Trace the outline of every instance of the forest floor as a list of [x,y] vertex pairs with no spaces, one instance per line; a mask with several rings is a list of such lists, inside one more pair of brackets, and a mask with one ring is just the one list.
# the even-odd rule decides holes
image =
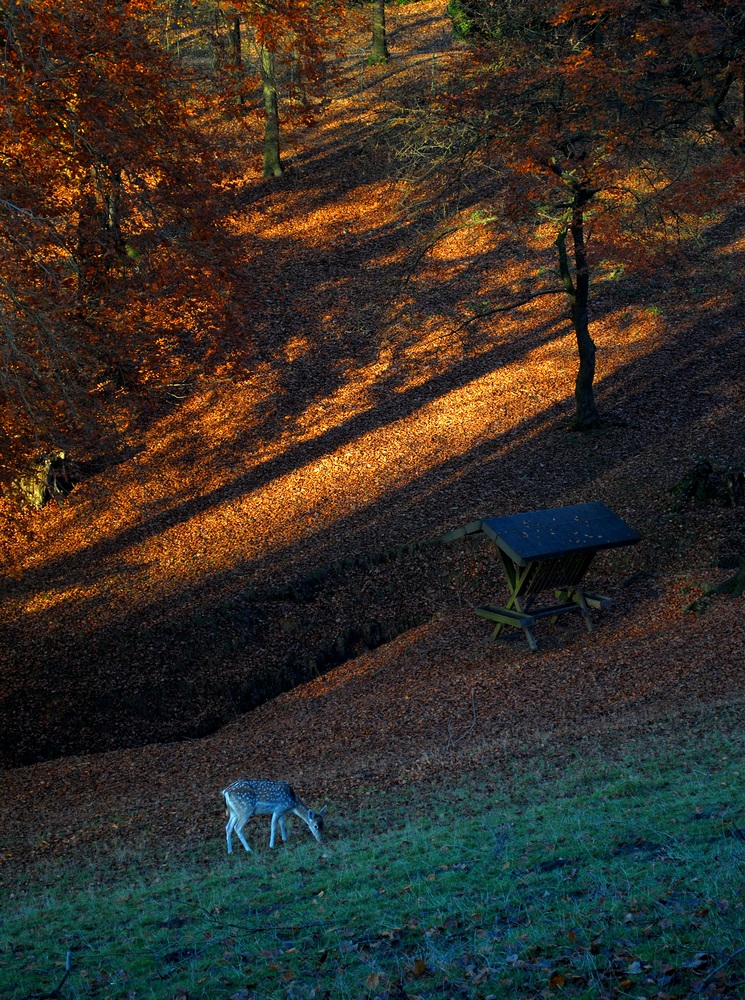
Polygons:
[[[735,215],[697,234],[676,270],[633,277],[602,262],[593,303],[593,333],[598,346],[598,402],[609,426],[591,437],[569,433],[577,350],[561,299],[542,298],[491,321],[463,326],[476,304],[525,288],[553,264],[551,241],[525,246],[517,232],[472,229],[451,234],[414,265],[430,229],[410,212],[405,181],[389,172],[379,126],[413,93],[442,85],[462,57],[440,0],[392,8],[390,66],[363,70],[361,33],[312,127],[289,134],[284,177],[263,182],[234,149],[235,182],[226,198],[225,232],[246,281],[261,274],[263,295],[251,298],[257,354],[249,374],[194,379],[122,431],[121,458],[81,484],[63,506],[45,508],[0,595],[6,654],[1,670],[6,770],[0,776],[1,879],[16,883],[61,858],[120,848],[191,847],[224,835],[219,790],[240,775],[289,779],[312,805],[329,801],[331,814],[383,797],[388,786],[417,787],[472,769],[502,770],[537,753],[561,762],[599,746],[610,754],[644,734],[655,738],[711,725],[722,707],[736,720],[745,699],[744,598],[717,597],[686,613],[706,582],[721,582],[745,555],[742,509],[680,500],[672,490],[700,457],[720,468],[745,467],[745,325],[741,277],[745,260],[745,218]],[[485,553],[457,563],[444,585],[430,586],[427,558],[411,566],[399,603],[427,605],[422,624],[196,739],[175,740],[190,727],[178,714],[217,683],[226,691],[282,642],[313,632],[316,616],[331,636],[377,595],[374,573],[342,598],[289,606],[259,621],[250,647],[243,647],[241,630],[226,653],[215,611],[341,560],[444,533],[480,517],[591,500],[603,500],[642,534],[639,546],[600,558],[593,578],[615,601],[589,636],[576,621],[538,629],[539,652],[530,653],[521,635],[488,644],[489,627],[474,616],[470,575],[481,578]],[[130,726],[128,712],[150,696],[163,698],[158,717]],[[111,719],[110,738],[84,721],[89,702]],[[494,560],[493,590],[503,586]]]

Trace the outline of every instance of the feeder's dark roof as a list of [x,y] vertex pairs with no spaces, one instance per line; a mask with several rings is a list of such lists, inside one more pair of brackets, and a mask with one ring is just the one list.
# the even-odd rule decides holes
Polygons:
[[586,551],[593,551],[636,543],[641,539],[638,534],[600,501],[569,506],[483,519],[481,529],[490,537],[519,565]]

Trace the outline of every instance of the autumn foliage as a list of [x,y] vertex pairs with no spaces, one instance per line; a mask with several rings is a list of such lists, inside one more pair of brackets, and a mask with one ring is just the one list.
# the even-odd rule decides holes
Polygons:
[[[0,474],[6,483],[30,457],[53,446],[82,451],[115,432],[123,404],[129,411],[138,392],[137,409],[151,405],[147,387],[177,383],[227,357],[242,359],[251,346],[247,321],[254,282],[230,268],[218,194],[225,178],[219,126],[226,113],[225,95],[241,96],[243,85],[235,60],[214,63],[206,77],[197,59],[181,60],[166,31],[166,7],[152,0],[59,3],[44,1],[6,4],[0,18],[3,72],[2,189],[0,193],[0,296],[2,331],[0,342]],[[240,37],[240,18],[249,19],[257,44],[291,51],[299,81],[318,79],[325,9],[297,3],[277,6],[238,4],[230,7]]]
[[[312,128],[312,94],[322,88],[329,48],[343,49],[343,12],[339,4],[252,0],[196,3],[182,10],[156,0],[91,3],[20,0],[2,10],[3,111],[0,246],[2,329],[0,360],[0,471],[6,482],[34,453],[53,447],[88,449],[107,433],[121,432],[124,409],[147,413],[155,386],[172,385],[226,362],[252,363],[251,301],[265,293],[249,262],[237,268],[226,221],[235,207],[222,125],[241,116],[265,116],[263,174],[281,176],[280,119],[289,107]],[[602,419],[594,400],[595,348],[590,324],[592,271],[604,257],[635,267],[653,267],[659,252],[680,252],[679,234],[694,230],[702,216],[742,197],[745,17],[737,0],[548,0],[511,0],[507,3],[464,0],[471,57],[444,90],[433,87],[402,112],[394,156],[415,163],[429,205],[455,217],[464,207],[460,181],[491,200],[498,224],[555,244],[556,276],[533,288],[530,295],[565,294],[577,341],[576,425],[586,430]],[[438,187],[438,172],[451,178]]]
[[6,5],[2,19],[4,65],[3,186],[0,208],[0,253],[2,257],[2,364],[0,369],[3,415],[2,465],[6,474],[30,448],[71,439],[101,423],[103,403],[129,380],[152,351],[153,330],[135,322],[130,310],[138,300],[159,295],[158,262],[147,268],[147,257],[168,230],[194,222],[188,207],[209,172],[209,152],[196,142],[181,95],[174,92],[171,62],[149,41],[141,19],[146,3],[43,3]]
[[743,190],[743,57],[745,21],[740,4],[617,0],[589,4],[575,0],[517,0],[499,5],[476,1],[460,6],[473,56],[472,71],[447,93],[416,102],[394,124],[398,152],[408,158],[426,201],[470,222],[464,187],[492,203],[494,214],[485,221],[519,229],[524,239],[551,239],[556,244],[556,276],[553,283],[534,288],[532,294],[565,294],[577,341],[579,361],[575,392],[577,428],[588,429],[602,422],[594,400],[595,348],[590,329],[590,288],[593,265],[607,257],[632,268],[651,268],[681,251],[680,233],[693,232],[703,214],[737,202]]

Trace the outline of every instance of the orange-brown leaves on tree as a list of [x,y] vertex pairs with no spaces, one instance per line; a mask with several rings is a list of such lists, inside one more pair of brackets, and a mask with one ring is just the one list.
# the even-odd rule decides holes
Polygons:
[[[40,0],[15,4],[0,14],[4,77],[3,170],[0,192],[0,313],[0,392],[2,473],[5,478],[33,447],[68,443],[101,423],[104,398],[138,381],[138,370],[147,370],[152,337],[142,319],[141,302],[161,280],[160,269],[181,270],[191,231],[212,209],[208,199],[214,155],[189,116],[192,94],[172,60],[151,42],[144,22],[153,5],[143,2],[91,4],[76,0],[64,5]],[[171,343],[174,354],[184,354],[176,332]],[[197,287],[203,267],[193,268]]]
[[[745,50],[745,11],[735,3],[714,4],[708,0],[684,0],[675,4],[603,0],[597,2],[518,0],[503,8],[474,1],[468,6],[477,18],[478,32],[472,68],[452,95],[438,94],[427,109],[413,112],[420,145],[432,148],[423,171],[430,185],[433,165],[474,177],[498,176],[487,196],[507,218],[544,232],[549,221],[555,230],[562,281],[579,344],[586,343],[589,355],[580,354],[580,372],[588,368],[592,346],[588,323],[590,272],[602,259],[620,259],[627,265],[648,261],[650,248],[666,254],[683,212],[688,216],[738,200],[742,173],[724,151],[742,142],[742,113],[733,102]],[[578,378],[578,425],[587,426],[596,420],[590,380]],[[713,134],[724,135],[725,143],[712,144]],[[461,191],[460,184],[445,185],[444,191]],[[700,185],[699,197],[690,197],[694,186]],[[671,233],[662,236],[669,220]],[[579,410],[591,413],[589,422]]]

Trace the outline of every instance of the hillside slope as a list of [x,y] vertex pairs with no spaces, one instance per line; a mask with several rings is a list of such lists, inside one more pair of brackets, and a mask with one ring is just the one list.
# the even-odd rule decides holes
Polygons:
[[[421,234],[405,212],[403,182],[389,176],[373,128],[407,93],[437,85],[460,57],[441,4],[426,1],[394,9],[391,67],[368,69],[360,92],[360,58],[351,56],[314,129],[290,137],[285,177],[273,184],[256,180],[250,164],[226,207],[226,227],[240,265],[261,275],[268,293],[256,317],[256,365],[243,377],[195,380],[156,417],[123,430],[123,455],[76,489],[65,505],[38,518],[17,579],[6,581],[0,594],[5,652],[2,663],[2,814],[10,862],[88,847],[91,841],[146,843],[156,832],[191,844],[213,835],[220,822],[216,790],[241,773],[288,777],[311,798],[343,802],[393,783],[414,783],[453,767],[493,766],[535,745],[572,747],[585,736],[647,725],[681,725],[705,705],[740,704],[743,688],[742,599],[717,598],[704,614],[682,614],[705,580],[720,581],[745,552],[741,510],[679,502],[671,491],[699,455],[721,467],[745,465],[745,345],[741,281],[745,249],[745,218],[733,217],[704,233],[690,272],[598,281],[592,321],[599,354],[598,403],[613,425],[593,438],[569,434],[576,347],[560,301],[542,299],[491,322],[459,330],[462,303],[527,280],[550,262],[550,248],[520,246],[515,234],[452,234],[408,276]],[[599,559],[593,581],[616,600],[590,637],[575,622],[539,630],[540,653],[531,655],[521,638],[485,646],[488,629],[470,610],[477,600],[504,590],[489,549],[413,553],[397,563],[375,564],[369,557],[489,515],[596,499],[604,501],[643,534],[641,546]],[[312,660],[360,622],[379,627],[378,639],[413,623],[418,627],[246,715],[290,664]],[[332,567],[325,586],[296,594],[319,567]],[[32,807],[40,793],[48,803],[41,833]],[[199,741],[147,745],[210,734]]]

